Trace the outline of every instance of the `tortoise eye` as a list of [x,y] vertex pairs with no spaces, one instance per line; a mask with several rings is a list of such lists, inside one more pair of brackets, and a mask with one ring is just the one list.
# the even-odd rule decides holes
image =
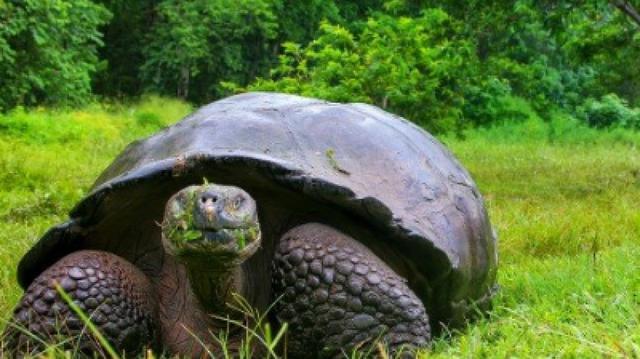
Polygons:
[[241,196],[239,196],[235,198],[232,203],[233,208],[236,209],[240,208],[244,202],[244,198]]

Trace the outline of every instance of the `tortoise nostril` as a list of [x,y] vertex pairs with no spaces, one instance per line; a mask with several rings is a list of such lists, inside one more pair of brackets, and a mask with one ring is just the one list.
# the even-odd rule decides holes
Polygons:
[[200,199],[203,204],[208,202],[209,201],[213,203],[217,202],[218,198],[219,197],[215,194],[208,193],[204,193],[201,197]]

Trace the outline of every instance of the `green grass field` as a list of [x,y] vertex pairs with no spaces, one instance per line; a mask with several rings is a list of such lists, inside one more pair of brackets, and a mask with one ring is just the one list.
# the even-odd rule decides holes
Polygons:
[[[443,135],[443,140],[471,172],[485,197],[492,221],[500,236],[500,293],[490,316],[434,341],[433,350],[425,355],[440,357],[640,357],[640,134],[622,131],[598,131],[586,128],[566,119],[560,119],[549,124],[536,120],[466,133],[465,140]],[[0,279],[3,284],[0,294],[0,318],[7,320],[21,293],[15,279],[15,268],[20,257],[48,227],[65,219],[68,211],[84,194],[101,171],[128,142],[150,133],[182,117],[191,108],[179,102],[156,98],[149,98],[133,105],[97,105],[76,111],[19,110],[0,117]]]

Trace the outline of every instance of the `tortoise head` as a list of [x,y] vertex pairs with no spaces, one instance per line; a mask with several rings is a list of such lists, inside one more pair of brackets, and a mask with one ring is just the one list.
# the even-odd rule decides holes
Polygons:
[[163,243],[165,250],[179,258],[199,257],[205,260],[214,256],[221,256],[235,259],[244,260],[253,254],[259,247],[261,240],[260,226],[258,220],[256,204],[253,198],[245,191],[237,187],[211,184],[205,184],[186,187],[175,194],[168,200],[162,225]]

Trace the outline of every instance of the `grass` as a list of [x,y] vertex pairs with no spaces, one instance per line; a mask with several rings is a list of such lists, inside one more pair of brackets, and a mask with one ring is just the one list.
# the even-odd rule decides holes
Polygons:
[[[432,354],[436,357],[614,357],[637,358],[640,354],[640,134],[621,130],[597,131],[572,123],[557,123],[555,127],[538,121],[469,132],[464,141],[446,138],[447,144],[473,175],[485,197],[492,221],[499,234],[500,261],[499,280],[502,289],[495,302],[495,308],[488,320],[482,320],[452,336],[436,340]],[[571,124],[572,130],[559,135],[554,129]]]
[[[580,125],[573,120],[559,116],[549,124],[535,119],[465,133],[464,140],[451,136],[441,137],[472,174],[485,197],[492,221],[500,236],[500,258],[499,281],[502,288],[489,317],[436,339],[431,350],[422,355],[437,357],[640,357],[640,134],[622,130],[597,131]],[[127,143],[172,122],[190,111],[189,106],[167,99],[149,98],[133,105],[96,105],[75,111],[19,110],[0,117],[0,279],[5,285],[0,292],[0,318],[7,320],[21,293],[15,279],[15,268],[20,257],[48,227],[65,219],[67,212],[86,191],[100,172]]]
[[16,284],[15,271],[19,258],[38,238],[48,227],[65,219],[69,210],[85,194],[99,174],[128,143],[175,121],[191,111],[190,106],[172,100],[151,97],[131,106],[111,105],[95,105],[72,111],[52,111],[40,109],[27,112],[19,109],[0,117],[0,281],[9,285],[0,292],[0,311],[5,319],[21,294]]

